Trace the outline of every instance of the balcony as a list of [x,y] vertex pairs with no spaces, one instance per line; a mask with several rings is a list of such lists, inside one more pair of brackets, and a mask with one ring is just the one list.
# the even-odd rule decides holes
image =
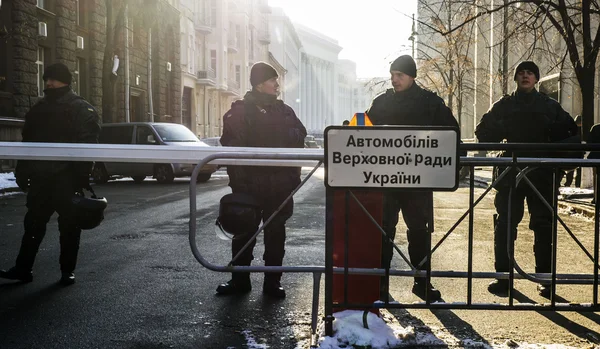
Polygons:
[[266,30],[262,30],[258,32],[258,38],[259,42],[260,42],[267,45],[271,43],[271,40],[269,32]]
[[237,37],[229,37],[227,44],[229,54],[230,53],[238,53],[239,51],[239,45]]
[[238,81],[231,79],[227,79],[227,89],[222,92],[226,95],[239,97],[240,95],[240,84]]
[[198,71],[196,76],[197,78],[197,82],[196,82],[198,85],[215,86],[216,82],[216,75],[215,70],[214,70],[210,68],[207,70],[202,70]]
[[194,24],[196,31],[197,31],[201,34],[207,35],[212,33],[213,29],[210,17],[211,16],[199,14],[194,19]]

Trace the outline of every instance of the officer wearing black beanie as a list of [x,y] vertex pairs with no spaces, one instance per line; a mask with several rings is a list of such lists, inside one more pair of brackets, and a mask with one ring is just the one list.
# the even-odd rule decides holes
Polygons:
[[[307,134],[306,129],[291,107],[278,98],[279,92],[278,73],[269,63],[257,62],[251,67],[250,78],[252,89],[245,94],[242,100],[235,101],[223,118],[223,132],[220,141],[223,146],[283,148],[304,148],[304,140]],[[254,201],[264,223],[277,211],[279,211],[264,229],[264,249],[263,258],[265,266],[281,266],[285,255],[286,221],[293,215],[293,198],[285,201],[300,183],[300,167],[284,167],[278,168],[254,166],[228,166],[229,184],[232,190],[229,206],[233,205],[232,201],[239,205],[249,201]],[[256,229],[251,222],[246,221],[244,229],[250,233],[240,235],[232,240],[232,256],[240,255],[231,265],[238,266],[249,266],[253,259],[253,251],[256,241],[251,239]],[[234,295],[250,292],[252,288],[249,272],[233,272],[231,280],[217,286],[216,292],[221,295]],[[286,293],[281,283],[282,272],[270,272],[265,274],[262,291],[266,296],[274,298],[286,298]],[[242,221],[233,215],[218,218],[224,228],[232,221]],[[221,221],[221,218],[231,221]]]
[[[445,104],[443,100],[434,93],[420,87],[415,81],[417,74],[416,64],[412,57],[407,55],[402,55],[393,61],[390,66],[391,83],[393,87],[374,99],[371,106],[366,112],[374,125],[444,126],[452,126],[458,128],[458,124],[451,111]],[[431,263],[426,259],[431,246],[428,236],[431,232],[428,226],[429,219],[433,213],[433,197],[432,192],[395,192],[385,191],[384,196],[384,213],[382,226],[390,240],[394,239],[400,211],[408,228],[408,249],[411,263],[421,270],[426,270]],[[425,278],[417,277],[414,281],[412,292],[423,299],[427,297],[431,301],[441,300],[441,293],[430,284]],[[384,238],[382,242],[382,267],[389,267],[393,254],[393,246],[388,239]],[[418,266],[423,260],[427,260],[422,265]],[[388,296],[382,293],[382,297]],[[386,281],[384,277],[382,284]]]
[[[511,94],[503,97],[494,104],[477,125],[475,133],[480,142],[544,143],[569,141],[578,142],[579,130],[573,119],[560,105],[557,101],[534,89],[540,78],[539,67],[533,61],[523,61],[516,66],[514,77],[516,88]],[[538,195],[538,191],[547,203],[553,203],[553,180],[554,168],[539,168],[528,173],[527,177],[535,187],[536,191],[523,180],[512,193],[510,186],[514,173],[505,176],[495,187],[497,191],[494,202],[497,213],[494,230],[495,268],[497,272],[510,272],[510,263],[507,247],[509,242],[508,231],[508,216],[511,215],[511,229],[514,239],[517,235],[517,228],[524,214],[524,200],[526,199],[530,217],[529,227],[534,233],[535,273],[550,273],[552,252],[552,214]],[[507,294],[509,286],[509,279],[498,279],[489,284],[488,291],[495,294]],[[517,157],[552,157],[557,155],[546,153],[521,151],[516,153]],[[538,284],[538,292],[542,297],[550,298],[550,286]],[[496,168],[494,174],[497,178],[504,168]],[[513,156],[508,153],[504,156]]]
[[[55,211],[59,214],[58,225],[60,236],[60,263],[61,277],[59,282],[63,285],[71,285],[75,283],[74,271],[76,266],[81,232],[72,200],[74,194],[90,187],[88,179],[94,162],[44,161],[19,160],[15,170],[16,184],[27,193],[27,212],[24,219],[24,234],[19,252],[16,259],[15,266],[7,270],[0,270],[0,278],[30,283],[33,279],[32,268],[41,243],[45,235],[47,223]],[[97,143],[100,131],[100,119],[94,108],[86,101],[72,91],[70,87],[72,76],[66,65],[57,63],[46,67],[43,77],[45,84],[44,97],[32,107],[25,117],[25,122],[22,133],[22,141],[27,142],[64,143]]]

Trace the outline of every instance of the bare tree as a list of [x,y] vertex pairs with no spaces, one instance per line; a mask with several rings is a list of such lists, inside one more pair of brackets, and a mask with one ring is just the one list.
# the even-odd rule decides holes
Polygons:
[[431,1],[419,0],[419,22],[427,25],[421,25],[418,33],[417,58],[419,65],[419,73],[425,86],[434,91],[444,98],[448,106],[457,118],[460,125],[462,126],[465,100],[472,95],[475,89],[472,76],[475,65],[472,58],[472,52],[475,40],[475,22],[470,23],[450,32],[455,23],[461,23],[474,15],[474,8],[459,1],[447,0]]
[[[595,80],[598,54],[600,47],[600,6],[598,0],[508,0],[501,3],[490,5],[489,2],[478,0],[456,0],[453,2],[471,6],[476,10],[472,15],[457,23],[453,23],[453,27],[442,31],[431,26],[431,28],[446,36],[458,31],[473,22],[476,18],[490,15],[507,9],[514,13],[514,20],[509,18],[510,30],[504,33],[504,40],[511,38],[526,38],[526,41],[514,40],[512,47],[520,46],[522,52],[528,53],[524,58],[529,58],[536,53],[546,52],[550,56],[558,57],[556,65],[564,65],[567,55],[573,69],[581,91],[582,102],[583,132],[586,138],[594,121]],[[564,50],[558,50],[553,40],[555,36],[561,39],[564,44]]]

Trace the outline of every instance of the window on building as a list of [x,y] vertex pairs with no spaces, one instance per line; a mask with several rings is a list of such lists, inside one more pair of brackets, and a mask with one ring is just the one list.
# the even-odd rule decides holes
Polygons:
[[211,50],[210,53],[211,57],[210,64],[210,68],[214,71],[216,72],[217,66],[217,51],[215,50]]
[[241,67],[240,65],[236,65],[235,68],[235,78],[236,82],[241,83]]
[[45,4],[46,0],[37,0],[37,7],[45,9]]
[[74,83],[73,89],[77,94],[83,97],[86,97],[86,64],[85,59],[78,57],[76,59],[76,68],[73,74],[73,85]]
[[39,48],[38,46],[36,66],[37,65],[38,96],[44,96],[44,92],[43,91],[45,86],[43,78],[43,73],[44,73],[46,49],[45,48],[40,46]]
[[81,82],[81,77],[80,73],[81,65],[80,58],[76,58],[76,67],[74,71],[73,72],[73,84],[74,82],[73,90],[79,95],[81,95],[81,88],[80,90]]
[[188,48],[187,52],[188,56],[188,72],[192,73],[193,74],[195,70],[194,58],[195,54],[194,49],[194,37],[193,35],[189,35],[188,44]]
[[81,27],[87,27],[87,2],[90,0],[77,0],[75,1],[76,5],[76,24]]

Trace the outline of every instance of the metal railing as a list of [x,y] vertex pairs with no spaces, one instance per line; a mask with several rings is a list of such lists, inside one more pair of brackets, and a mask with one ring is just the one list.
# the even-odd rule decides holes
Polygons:
[[[590,252],[577,239],[557,213],[556,191],[552,204],[544,200],[546,208],[553,211],[553,252],[551,273],[526,273],[514,259],[514,250],[509,246],[511,265],[509,273],[483,272],[473,272],[473,227],[476,207],[493,187],[489,187],[475,200],[474,170],[476,166],[500,166],[508,168],[495,180],[496,183],[504,178],[512,168],[520,173],[510,181],[512,190],[518,185],[532,185],[526,176],[532,167],[552,168],[571,167],[600,167],[600,160],[548,158],[520,158],[515,156],[504,158],[462,157],[459,165],[470,167],[471,173],[469,184],[469,207],[429,253],[428,259],[468,216],[469,221],[468,248],[468,271],[418,270],[404,257],[411,270],[355,268],[348,265],[334,266],[331,259],[332,245],[332,232],[326,229],[326,266],[220,266],[212,264],[201,255],[196,244],[197,225],[196,214],[196,177],[203,164],[279,166],[312,166],[312,170],[287,200],[302,186],[320,165],[324,159],[323,149],[255,148],[221,147],[217,148],[197,147],[168,147],[162,146],[32,143],[0,142],[0,159],[136,162],[173,163],[196,163],[190,183],[190,207],[189,240],[193,255],[201,264],[210,270],[222,272],[242,271],[251,272],[292,272],[313,274],[313,297],[311,329],[315,343],[321,273],[325,273],[325,329],[327,335],[332,335],[333,308],[359,308],[363,309],[386,308],[473,309],[591,311],[600,311],[598,300],[599,221],[595,218],[594,233],[594,251]],[[334,274],[354,275],[376,275],[387,279],[391,276],[402,276],[406,277],[423,276],[429,281],[431,277],[467,278],[467,302],[443,303],[400,303],[387,300],[366,304],[333,303],[331,288]],[[593,274],[560,274],[556,272],[556,250],[557,228],[559,222],[594,264]],[[461,144],[461,150],[472,151],[519,151],[525,149],[529,152],[536,151],[600,151],[600,145],[562,144],[476,144]],[[510,285],[509,304],[474,303],[472,299],[472,281],[478,278],[508,279]],[[551,287],[550,304],[514,304],[513,299],[514,279],[525,279],[538,283],[548,283]],[[585,304],[564,304],[556,301],[555,290],[557,284],[592,284],[594,292],[592,302]],[[263,230],[269,219],[254,234],[253,239]],[[598,217],[599,202],[595,202],[595,217]],[[555,184],[558,170],[553,170]],[[537,190],[536,195],[541,196]]]

